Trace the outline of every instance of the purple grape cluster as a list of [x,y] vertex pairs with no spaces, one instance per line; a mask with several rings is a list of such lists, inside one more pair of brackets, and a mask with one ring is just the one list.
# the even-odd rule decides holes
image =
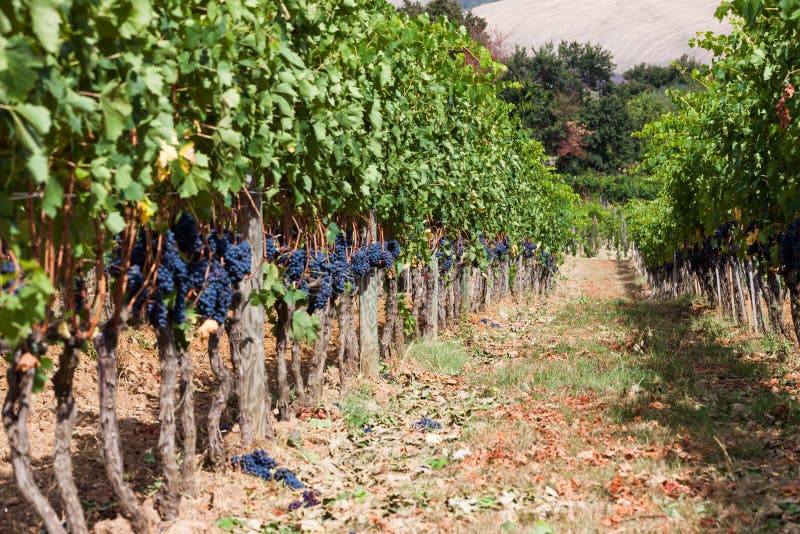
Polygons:
[[251,454],[237,455],[231,456],[231,463],[233,467],[239,468],[243,471],[268,481],[282,482],[293,489],[301,489],[307,487],[296,476],[292,471],[282,467],[277,467],[277,462],[265,451],[261,449],[257,449]]
[[320,492],[316,490],[307,490],[302,493],[302,498],[291,502],[288,506],[288,511],[293,511],[302,508],[309,508],[321,504],[320,498],[321,496]]
[[[187,267],[180,253],[175,235],[170,230],[163,235],[159,265],[157,270],[155,287],[149,291],[143,291],[139,297],[147,300],[146,308],[150,324],[155,328],[160,329],[166,328],[170,320],[176,323],[184,322],[185,318],[183,308],[185,303],[182,290],[187,280]],[[165,299],[174,297],[172,306],[168,308]],[[155,261],[158,256],[154,249],[152,261]],[[146,266],[143,262],[139,267],[141,273]],[[146,239],[142,233],[139,238],[140,243]],[[146,242],[141,245],[146,248]]]
[[438,422],[427,417],[422,417],[421,419],[412,424],[412,429],[422,432],[437,430],[442,429],[442,424]]
[[278,252],[277,244],[277,240],[271,235],[267,235],[265,239],[265,246],[266,260],[270,261],[274,260]]
[[302,279],[303,275],[306,270],[306,250],[295,250],[284,255],[286,259],[285,270],[287,279],[291,282],[298,282]]
[[502,260],[504,258],[508,255],[510,251],[508,241],[506,237],[501,239],[497,240],[494,246],[494,250],[495,256],[498,260]]
[[220,325],[224,325],[227,312],[231,306],[233,297],[233,293],[230,276],[218,261],[211,259],[212,266],[203,286],[194,289],[201,291],[196,305],[198,313],[203,317],[214,319]]
[[304,483],[303,483],[296,477],[295,473],[285,468],[280,467],[276,469],[275,473],[273,475],[273,479],[277,482],[283,482],[287,486],[293,489],[301,489],[306,487]]
[[355,287],[355,283],[362,277],[368,274],[372,268],[391,268],[401,253],[400,245],[395,240],[384,243],[374,243],[362,249],[354,251],[350,237],[344,233],[340,233],[336,236],[333,248],[325,250],[298,250],[292,251],[285,249],[277,254],[276,263],[284,268],[286,281],[295,285],[308,294],[308,312],[312,313],[317,310],[324,308],[327,303],[335,300],[338,296]]
[[486,255],[486,259],[490,264],[494,261],[496,257],[493,249],[490,245],[484,233],[482,231],[479,235],[479,241],[483,247]]
[[529,240],[522,240],[522,246],[523,256],[528,259],[533,258],[536,252],[537,248],[536,244]]
[[780,243],[780,260],[787,272],[792,273],[797,272],[800,268],[800,219],[797,219],[789,225],[785,233],[783,233]]
[[233,467],[238,468],[247,473],[261,478],[268,481],[272,480],[272,470],[277,467],[277,462],[269,456],[267,452],[261,449],[257,449],[251,454],[237,455],[231,456],[231,463]]
[[198,231],[198,227],[197,222],[191,214],[186,213],[182,213],[173,226],[173,230],[176,236],[179,249],[182,253],[190,256],[201,253],[203,247],[203,243],[200,235]]
[[[150,323],[156,328],[166,328],[169,323],[180,324],[186,321],[185,308],[189,294],[199,295],[196,305],[199,314],[223,324],[233,299],[232,285],[242,280],[251,270],[252,252],[249,244],[233,233],[214,230],[205,238],[199,233],[198,224],[191,214],[183,213],[176,220],[171,230],[164,233],[159,257],[156,247],[149,246],[145,232],[141,232],[132,249],[131,262],[128,272],[127,295],[129,300],[135,298],[132,308],[136,314],[145,307]],[[144,274],[158,258],[155,285],[142,290],[145,279]],[[108,269],[113,276],[118,276],[120,264],[120,246],[115,249]],[[159,235],[153,234],[149,243],[157,243]]]
[[546,270],[553,274],[558,273],[558,263],[556,257],[548,253],[541,251],[536,259],[539,264],[545,267]]

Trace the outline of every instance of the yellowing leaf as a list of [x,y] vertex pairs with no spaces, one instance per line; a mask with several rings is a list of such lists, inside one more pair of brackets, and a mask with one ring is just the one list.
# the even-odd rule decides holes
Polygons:
[[170,163],[178,158],[178,153],[174,146],[168,144],[162,140],[161,143],[161,147],[158,158],[158,166],[160,170],[165,170]]
[[158,209],[157,205],[151,201],[147,197],[145,199],[137,203],[137,207],[139,211],[139,219],[142,224],[147,224],[156,213],[157,213]]
[[194,143],[190,142],[182,146],[178,154],[182,158],[190,163],[194,163],[195,157]]

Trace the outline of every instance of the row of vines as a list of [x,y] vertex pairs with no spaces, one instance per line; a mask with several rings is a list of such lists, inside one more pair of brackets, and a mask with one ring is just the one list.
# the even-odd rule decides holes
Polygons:
[[738,320],[751,323],[752,329],[790,335],[783,318],[784,296],[789,293],[795,335],[800,333],[800,132],[797,117],[800,112],[800,101],[794,94],[800,80],[800,2],[793,0],[740,0],[723,3],[716,13],[721,18],[728,17],[734,27],[728,35],[704,34],[696,42],[716,55],[711,66],[693,75],[703,88],[692,93],[673,93],[677,110],[648,125],[643,133],[649,145],[644,165],[666,185],[657,199],[650,201],[632,201],[627,212],[629,234],[638,247],[639,259],[653,287],[664,294],[700,293]]
[[[116,406],[120,330],[148,325],[156,332],[161,372],[158,451],[164,479],[155,505],[163,520],[175,519],[182,494],[197,493],[195,475],[201,458],[217,469],[229,464],[219,432],[219,418],[232,392],[236,393],[243,447],[269,435],[273,406],[281,419],[290,419],[295,408],[319,402],[333,323],[337,321],[339,364],[343,382],[355,374],[377,375],[380,356],[398,352],[407,340],[398,310],[410,305],[417,335],[436,335],[437,328],[498,296],[547,288],[575,224],[576,194],[543,165],[544,150],[510,118],[509,107],[498,96],[503,67],[465,33],[442,19],[408,18],[380,0],[231,0],[224,2],[121,0],[11,0],[0,5],[0,346],[8,362],[7,391],[2,410],[17,486],[51,533],[89,531],[72,474],[71,438],[76,409],[71,386],[78,361],[92,346],[97,358],[100,424],[106,473],[120,511],[138,533],[153,528],[125,477]],[[31,396],[51,377],[57,402],[56,445],[52,463],[67,527],[34,480],[26,429]],[[204,339],[216,381],[202,454],[198,454],[190,339]],[[274,323],[277,376],[266,376],[264,324]],[[232,373],[219,355],[223,331],[230,345]],[[385,294],[386,318],[380,333],[377,319],[378,292]],[[311,353],[311,366],[301,366],[301,352]],[[267,392],[275,380],[279,397],[273,401]]]

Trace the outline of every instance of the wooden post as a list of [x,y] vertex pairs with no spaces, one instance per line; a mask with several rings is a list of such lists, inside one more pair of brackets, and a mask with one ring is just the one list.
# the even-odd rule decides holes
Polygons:
[[731,268],[733,273],[734,285],[737,295],[737,299],[735,299],[737,303],[736,314],[740,316],[742,322],[747,321],[752,328],[752,323],[750,319],[750,314],[748,313],[744,289],[741,276],[741,265],[737,257],[734,257]]
[[483,306],[484,304],[484,310],[488,309],[491,305],[492,298],[492,294],[494,287],[494,270],[491,265],[487,270],[486,274],[485,285],[485,296]]
[[[237,289],[238,294],[234,301],[234,317],[227,326],[232,360],[235,366],[236,390],[239,398],[240,424],[243,446],[250,446],[253,440],[271,436],[267,406],[269,397],[266,385],[266,376],[264,352],[264,330],[265,314],[263,306],[250,304],[248,297],[252,291],[259,291],[264,283],[260,271],[256,273],[242,281]],[[261,217],[262,194],[258,192],[253,176],[248,176],[247,187],[250,191],[249,196],[245,191],[239,194],[240,212],[240,231],[244,239],[250,243],[252,251],[251,271],[257,271],[261,266],[264,249],[264,238]]]
[[471,274],[472,268],[471,264],[465,264],[462,270],[461,293],[461,307],[460,312],[462,315],[466,315],[470,313],[471,309],[472,283]]
[[749,285],[750,301],[753,318],[753,332],[758,334],[760,319],[756,303],[757,296],[754,281],[754,272],[752,260],[748,258],[746,265]]
[[[378,278],[376,269],[371,269],[369,273],[359,281],[359,295],[360,373],[366,376],[377,376],[379,372],[380,349],[378,325]],[[370,217],[370,226],[368,234],[368,242],[372,243],[376,241],[377,232],[374,212]]]
[[428,323],[427,331],[429,340],[438,338],[438,319],[439,297],[439,272],[438,259],[434,254],[431,259],[429,276],[432,278],[432,293],[428,298],[429,306],[427,319]]
[[482,290],[481,286],[482,278],[480,271],[475,267],[470,267],[471,284],[470,287],[470,312],[475,312],[479,311],[482,299]]
[[673,288],[672,289],[672,296],[677,299],[678,295],[678,272],[677,255],[677,251],[673,255],[672,284]]

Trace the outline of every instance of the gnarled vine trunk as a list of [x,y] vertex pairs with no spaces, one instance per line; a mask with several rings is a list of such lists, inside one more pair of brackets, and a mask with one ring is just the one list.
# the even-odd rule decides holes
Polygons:
[[425,285],[423,272],[421,267],[413,268],[412,277],[412,312],[415,323],[414,328],[414,337],[417,339],[421,337],[421,333],[425,328],[424,299],[425,301]]
[[321,402],[324,386],[324,374],[332,332],[332,327],[334,315],[334,310],[329,301],[319,313],[320,325],[319,332],[314,344],[312,368],[307,381],[306,394],[304,400],[305,406],[315,406]]
[[199,488],[196,476],[197,463],[196,452],[197,444],[194,395],[193,369],[190,351],[188,347],[179,351],[180,386],[179,391],[180,395],[179,404],[181,412],[182,447],[181,482],[181,489],[185,494],[196,498],[199,493]]
[[395,326],[398,320],[398,286],[397,275],[392,273],[387,273],[386,277],[388,288],[385,304],[385,321],[382,333],[380,339],[380,351],[381,359],[385,359],[395,354],[396,348],[393,339],[395,331]]
[[123,479],[124,467],[116,407],[117,391],[117,358],[118,330],[110,321],[94,339],[97,354],[100,425],[103,442],[104,461],[107,477],[117,498],[121,513],[131,524],[135,532],[150,533],[149,520],[139,504],[132,490]]
[[772,331],[785,337],[789,338],[790,336],[788,329],[783,317],[783,292],[780,285],[778,275],[770,270],[767,270],[766,277],[766,282],[762,276],[757,277],[762,290],[767,306],[767,311]]
[[72,434],[76,412],[73,391],[73,380],[75,371],[78,364],[78,352],[73,339],[66,342],[60,356],[59,367],[53,378],[53,384],[56,401],[56,417],[55,446],[53,458],[53,466],[69,529],[74,534],[89,533],[78,492],[74,479],[71,455]]
[[222,333],[221,330],[208,337],[208,351],[211,369],[217,381],[217,384],[212,394],[212,400],[208,415],[207,427],[208,437],[209,459],[212,464],[216,466],[226,465],[227,456],[225,450],[219,425],[222,413],[225,409],[233,384],[233,377],[222,361],[219,352],[219,344]]
[[340,387],[342,390],[358,370],[359,362],[359,357],[358,338],[355,326],[354,307],[354,296],[346,292],[339,296],[339,303],[337,308],[339,324],[339,346],[338,359],[340,370]]
[[178,356],[171,324],[166,327],[157,329],[157,335],[160,369],[160,388],[159,411],[160,429],[158,447],[164,479],[159,493],[156,499],[156,506],[162,518],[167,521],[177,518],[181,498],[180,485],[181,479],[178,463],[176,443],[175,402]]
[[53,534],[61,534],[65,532],[55,511],[36,484],[30,462],[30,457],[27,426],[35,372],[35,366],[23,371],[18,371],[17,367],[23,354],[23,350],[16,350],[7,372],[7,391],[3,406],[3,422],[8,436],[11,461],[18,488],[24,497],[31,505],[44,522],[47,530]]
[[291,327],[294,311],[294,304],[281,300],[276,305],[277,317],[276,334],[276,365],[277,371],[278,393],[277,405],[280,421],[287,421],[290,419],[289,388],[287,367],[286,360],[286,353],[291,333]]

